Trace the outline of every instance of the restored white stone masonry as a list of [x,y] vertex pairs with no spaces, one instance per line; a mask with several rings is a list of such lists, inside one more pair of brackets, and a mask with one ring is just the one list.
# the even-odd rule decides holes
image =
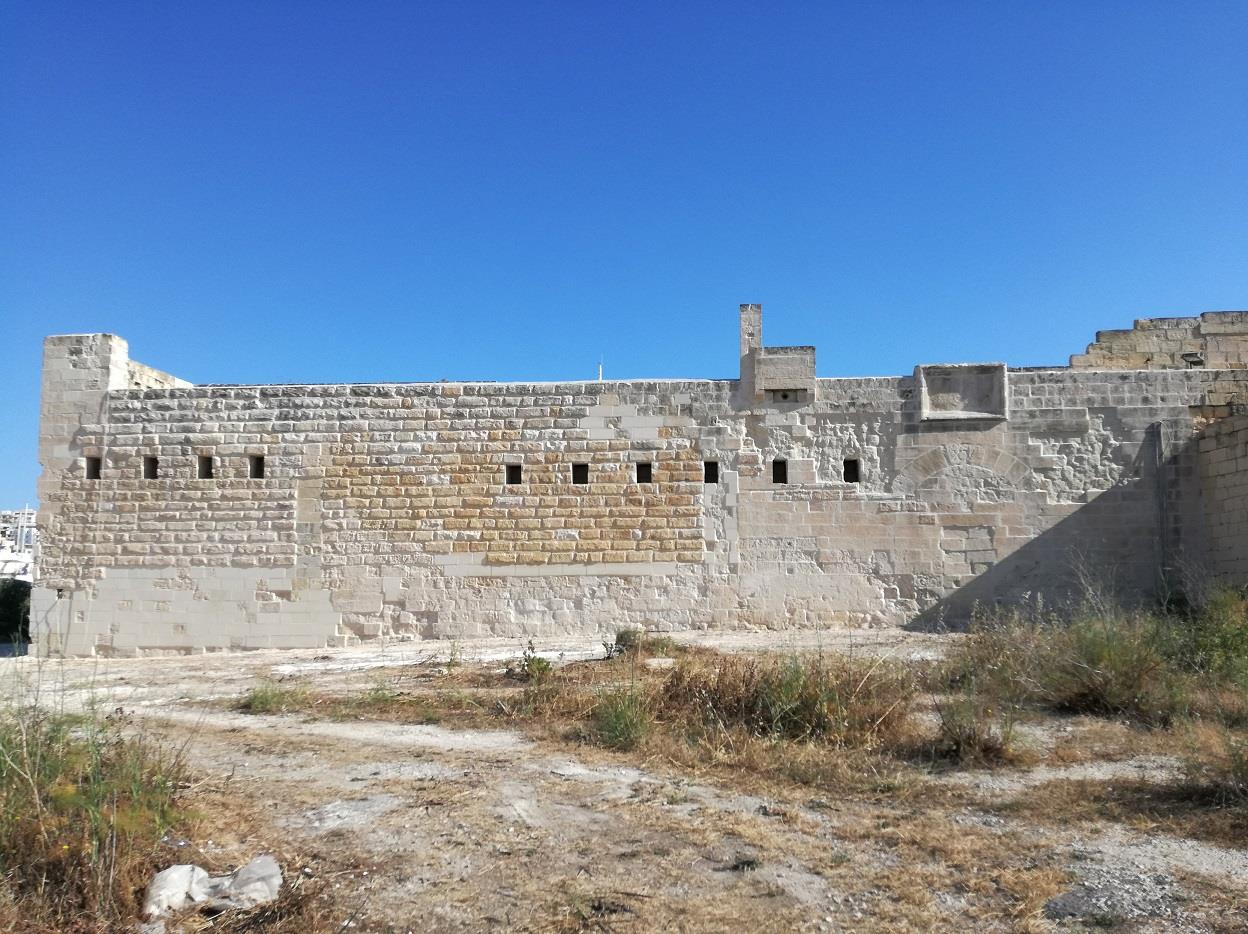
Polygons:
[[40,454],[43,551],[31,623],[39,652],[117,654],[336,645],[369,639],[611,633],[626,625],[656,628],[854,626],[964,617],[973,605],[1067,591],[1080,573],[1094,573],[1128,593],[1149,594],[1171,565],[1208,558],[1194,418],[1226,414],[1244,391],[1244,369],[1209,369],[1206,359],[1248,360],[1248,313],[1215,313],[1186,328],[1167,323],[1165,366],[1183,361],[1182,334],[1200,342],[1186,368],[1122,369],[1108,344],[1096,351],[1096,368],[1007,370],[1002,364],[920,366],[907,378],[816,379],[813,347],[763,347],[760,306],[742,305],[739,380],[234,386],[195,386],[129,360],[125,341],[106,334],[54,336],[45,343]]

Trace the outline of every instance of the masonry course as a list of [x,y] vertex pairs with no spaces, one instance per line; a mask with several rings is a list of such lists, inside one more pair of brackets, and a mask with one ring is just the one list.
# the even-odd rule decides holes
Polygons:
[[[40,451],[42,556],[32,612],[38,651],[79,655],[165,653],[352,644],[367,640],[610,634],[627,625],[663,629],[860,626],[963,619],[977,606],[1066,592],[1091,573],[1126,593],[1149,594],[1179,563],[1207,565],[1228,576],[1246,569],[1236,550],[1243,537],[1216,514],[1243,487],[1220,458],[1242,435],[1216,426],[1237,416],[1248,373],[1248,313],[1214,313],[1123,333],[1165,331],[1165,353],[1140,364],[1139,345],[1104,336],[1068,368],[1012,370],[1000,364],[924,365],[902,378],[818,379],[814,347],[764,347],[760,305],[742,305],[739,379],[524,383],[197,386],[133,361],[123,339],[105,334],[50,336],[45,345]],[[99,479],[88,479],[87,459],[98,459]]]

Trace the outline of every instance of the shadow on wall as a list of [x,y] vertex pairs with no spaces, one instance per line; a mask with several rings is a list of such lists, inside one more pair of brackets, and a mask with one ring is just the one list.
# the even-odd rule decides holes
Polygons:
[[1130,478],[1098,494],[1083,506],[1049,506],[1054,512],[1069,511],[1048,528],[942,598],[910,622],[906,629],[964,631],[976,614],[1000,608],[1042,605],[1059,609],[1097,595],[1128,606],[1157,601],[1167,581],[1176,578],[1181,544],[1177,537],[1176,511],[1199,495],[1197,477],[1191,467],[1194,452],[1189,444],[1161,458],[1161,428],[1157,425]]
[[0,580],[0,658],[26,654],[26,648],[30,640],[30,600],[32,587],[30,583],[23,580],[11,579]]

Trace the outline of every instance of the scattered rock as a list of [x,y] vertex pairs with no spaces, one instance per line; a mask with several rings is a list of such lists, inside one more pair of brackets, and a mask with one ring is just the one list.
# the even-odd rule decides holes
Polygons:
[[199,905],[218,911],[249,908],[275,900],[282,884],[282,876],[279,865],[271,855],[261,855],[231,874],[212,876],[199,866],[183,864],[173,866],[157,874],[149,884],[144,901],[144,916],[153,920],[184,909],[192,905]]
[[1129,871],[1115,867],[1091,865],[1079,868],[1079,882],[1069,890],[1054,897],[1045,904],[1044,913],[1049,920],[1077,919],[1103,925],[1150,918],[1172,917],[1179,912],[1183,894],[1174,879],[1167,874]]
[[673,668],[677,662],[674,658],[666,657],[653,657],[645,660],[645,667],[654,670],[660,670]]

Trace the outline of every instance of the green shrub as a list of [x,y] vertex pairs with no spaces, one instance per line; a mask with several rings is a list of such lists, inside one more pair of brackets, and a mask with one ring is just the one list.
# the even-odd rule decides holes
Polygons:
[[309,693],[304,686],[285,686],[275,682],[266,681],[250,689],[239,702],[238,709],[248,713],[263,714],[284,713],[299,709],[307,704]]
[[1213,675],[1241,686],[1248,686],[1248,602],[1240,592],[1224,589],[1214,593],[1204,604],[1192,612],[1166,616],[1167,624],[1160,633],[1166,654],[1187,670]]
[[1047,659],[1047,670],[1039,673],[1038,678],[1054,707],[1072,712],[1105,715],[1128,715],[1149,723],[1163,723],[1187,712],[1189,706],[1185,681],[1174,662],[1164,654],[1157,620],[1149,615],[1115,613],[1096,616],[1079,616],[1065,629],[1053,634],[1053,652]]
[[603,643],[608,659],[622,656],[634,659],[657,657],[670,657],[679,656],[688,652],[688,648],[667,635],[652,633],[640,628],[634,628],[617,631],[614,643]]
[[968,636],[953,649],[945,664],[941,678],[946,688],[961,689],[972,683],[976,691],[999,705],[1037,704],[1069,712],[1108,716],[1127,716],[1146,723],[1163,724],[1194,711],[1196,678],[1177,648],[1187,636],[1176,634],[1176,627],[1186,624],[1172,617],[1110,609],[1086,609],[1067,619],[1009,614],[975,621]]
[[1042,614],[1024,614],[1016,612],[1005,612],[992,616],[977,616],[968,633],[957,641],[936,670],[934,690],[964,691],[970,689],[1004,703],[1018,704],[1032,702],[1044,694],[1040,676],[1048,666],[1048,659],[1055,653],[1054,636],[1060,626],[1055,620]]
[[368,689],[360,696],[359,703],[363,708],[382,706],[392,703],[399,695],[383,677],[376,678]]
[[639,651],[646,635],[645,630],[638,628],[618,630],[615,637],[613,654],[622,654]]
[[652,725],[652,715],[647,697],[642,689],[636,685],[602,692],[594,709],[596,735],[601,743],[609,747],[624,750],[633,749],[644,740]]
[[537,654],[533,641],[530,640],[524,651],[518,673],[525,679],[535,684],[539,684],[549,677],[553,670],[552,663],[547,659]]

